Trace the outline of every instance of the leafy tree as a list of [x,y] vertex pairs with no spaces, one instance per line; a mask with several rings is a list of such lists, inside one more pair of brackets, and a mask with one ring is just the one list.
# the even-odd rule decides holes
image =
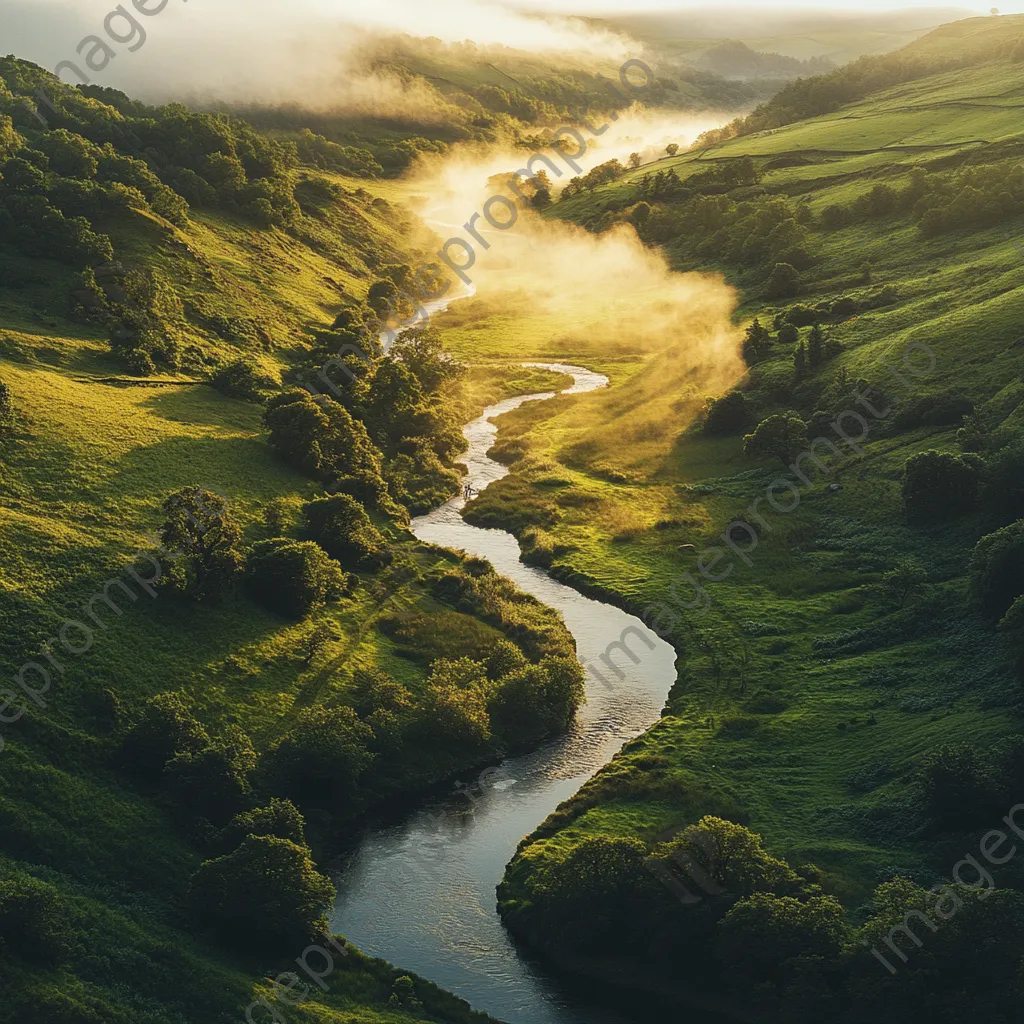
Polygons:
[[806,423],[794,412],[772,415],[761,422],[752,434],[746,435],[744,439],[744,453],[752,457],[768,456],[777,458],[788,467],[807,446],[808,434]]
[[628,162],[628,167],[631,169],[638,169],[642,163],[642,159],[639,153],[634,152],[629,155]]
[[386,561],[387,549],[386,539],[374,525],[362,505],[348,494],[337,494],[308,502],[302,508],[310,536],[332,557],[345,564],[356,564],[368,568],[378,567]]
[[824,358],[824,348],[825,342],[824,333],[819,323],[812,327],[808,340],[807,353],[807,360],[810,367],[814,369],[820,365]]
[[778,328],[777,338],[780,343],[789,344],[795,344],[800,340],[799,329],[793,324],[787,321]]
[[257,404],[262,404],[266,399],[267,393],[276,389],[276,383],[268,374],[253,366],[250,360],[242,358],[223,366],[214,371],[210,379],[212,386],[223,394]]
[[291,464],[326,483],[330,489],[345,490],[361,500],[387,504],[387,489],[382,477],[382,455],[371,441],[364,425],[340,404],[325,396],[313,396],[304,391],[295,391],[271,398],[263,418],[270,431],[270,442]]
[[171,495],[163,503],[163,511],[167,517],[161,529],[161,540],[166,550],[178,553],[171,557],[169,579],[180,592],[191,594],[198,600],[219,594],[229,586],[242,565],[242,556],[237,547],[241,537],[240,528],[230,513],[224,497],[193,485]]
[[703,429],[705,433],[714,436],[726,436],[740,432],[748,426],[751,418],[751,404],[742,392],[734,390],[718,398],[712,398],[707,401]]
[[305,801],[311,801],[324,806],[346,806],[355,796],[358,781],[374,760],[370,747],[374,737],[371,728],[359,719],[353,709],[347,706],[333,707],[318,705],[303,712],[296,723],[271,752],[269,762],[271,769],[286,787],[288,792]]
[[264,509],[264,527],[270,537],[274,538],[282,536],[286,531],[289,520],[287,503],[282,498],[276,498],[267,503]]
[[765,295],[770,298],[785,298],[797,295],[800,290],[801,280],[799,271],[790,263],[776,263],[765,285]]
[[487,675],[490,680],[497,680],[509,673],[526,667],[529,663],[519,646],[507,639],[501,639],[492,645],[485,661]]
[[718,924],[718,954],[729,974],[747,988],[763,982],[784,982],[793,972],[798,958],[814,957],[832,960],[839,955],[845,936],[843,906],[833,896],[814,896],[805,901],[792,897],[759,892],[738,901]]
[[301,847],[306,846],[304,817],[291,801],[274,797],[267,805],[237,814],[221,831],[217,842],[218,848],[226,853],[236,849],[247,835],[270,836],[290,841]]
[[807,370],[808,360],[807,348],[804,341],[800,339],[794,351],[794,369],[798,379],[802,379]]
[[328,623],[321,623],[314,627],[304,638],[302,644],[303,661],[305,665],[309,666],[325,652],[331,644],[341,638],[332,625]]
[[971,511],[976,506],[980,482],[981,461],[974,455],[957,456],[953,454],[930,450],[913,455],[905,464],[902,492],[905,507],[908,517],[918,522],[941,522]]
[[677,143],[672,143],[667,145],[665,150],[668,156],[671,157],[675,156],[678,152],[680,147]]
[[399,291],[394,281],[387,279],[379,279],[370,285],[367,296],[367,304],[381,317],[389,316],[396,311],[399,300]]
[[918,560],[912,556],[905,556],[898,559],[894,568],[883,575],[881,582],[881,588],[886,595],[895,600],[902,609],[913,596],[919,592],[928,580],[927,572]]
[[339,563],[330,557],[314,542],[277,538],[257,543],[251,550],[246,564],[246,584],[253,598],[263,605],[289,617],[303,618],[316,608],[351,591],[351,582]]
[[772,344],[771,333],[761,324],[759,319],[755,319],[752,324],[747,327],[742,347],[742,355],[748,365],[752,365],[768,354]]
[[176,693],[157,694],[147,702],[139,718],[123,738],[120,761],[135,774],[144,778],[155,778],[167,762],[179,753],[197,753],[209,745],[209,736],[194,716],[189,705],[181,695]]
[[12,954],[22,960],[39,966],[54,967],[72,950],[66,934],[67,908],[63,907],[57,890],[51,885],[35,878],[21,876],[0,880],[0,952],[6,956]]
[[990,766],[981,760],[971,746],[964,744],[944,746],[927,754],[922,762],[919,778],[927,812],[942,825],[952,828],[966,827],[986,820],[986,816],[994,811],[997,795]]
[[203,863],[190,881],[188,897],[193,916],[199,926],[208,929],[232,948],[245,947],[269,953],[284,954],[300,949],[326,925],[324,913],[336,896],[336,889],[329,879],[316,871],[308,849],[291,841],[273,836],[247,835],[232,853]]
[[446,384],[460,380],[465,375],[466,367],[445,352],[440,332],[433,328],[417,328],[401,332],[391,351],[391,356],[406,366],[417,380],[423,393],[427,395],[435,394]]
[[630,215],[630,219],[637,228],[641,229],[647,224],[650,219],[651,213],[651,208],[649,204],[645,202],[639,202]]
[[760,836],[740,824],[712,816],[704,816],[698,823],[688,826],[670,841],[655,848],[652,857],[687,875],[695,891],[715,891],[731,898],[746,897],[758,892],[769,892],[783,895],[800,893],[804,881],[786,862],[771,855],[764,847]]
[[205,818],[215,824],[224,822],[248,803],[252,793],[249,778],[256,766],[257,758],[249,737],[236,725],[217,743],[198,751],[185,751],[177,754],[164,765],[164,777],[173,796],[181,809],[192,816]]
[[1024,517],[1024,442],[1016,441],[1009,446],[994,454],[987,462],[983,476],[983,506],[996,517],[1000,523],[1011,523]]
[[1014,603],[1024,592],[1024,520],[1020,520],[984,537],[976,544],[969,566],[973,591],[987,614],[994,619],[999,619],[1005,615]]
[[487,707],[494,733],[504,742],[513,746],[534,745],[546,738],[562,733],[569,725],[584,696],[583,674],[577,661],[567,659],[549,659],[538,665],[527,665],[504,674],[489,697]]
[[456,659],[438,659],[432,664],[421,706],[421,716],[418,723],[424,738],[440,744],[446,750],[464,750],[482,746],[491,738],[491,725],[487,707],[487,681],[485,665],[467,658]]

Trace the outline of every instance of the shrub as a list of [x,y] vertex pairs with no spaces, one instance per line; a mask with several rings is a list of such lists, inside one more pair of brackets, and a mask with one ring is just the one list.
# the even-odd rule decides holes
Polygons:
[[544,739],[564,732],[571,722],[584,697],[583,672],[576,660],[566,659],[547,659],[539,665],[528,665],[512,671],[502,677],[488,701],[487,707],[494,733],[499,739],[513,746],[534,745]]
[[11,431],[14,425],[15,420],[13,403],[10,390],[4,382],[0,381],[0,436]]
[[941,522],[969,512],[976,506],[980,482],[981,460],[970,454],[962,456],[930,450],[913,455],[905,464],[902,492],[905,508],[909,519],[920,522]]
[[800,290],[801,280],[799,271],[792,265],[787,263],[777,263],[768,278],[765,285],[765,295],[770,298],[785,298],[797,295]]
[[486,743],[491,738],[491,727],[486,698],[487,685],[486,670],[483,664],[464,657],[456,660],[437,659],[431,667],[417,725],[426,740],[440,745],[445,751],[457,749],[460,753]]
[[344,706],[332,708],[320,705],[304,711],[294,726],[281,740],[269,755],[270,770],[287,789],[298,798],[325,806],[346,806],[355,796],[357,782],[374,759],[369,747],[374,737],[371,728],[360,720],[352,708]]
[[302,507],[310,536],[333,558],[343,563],[359,565],[366,568],[374,568],[386,562],[387,547],[385,539],[373,524],[362,505],[348,494],[339,494],[310,501]]
[[941,824],[953,828],[965,827],[986,820],[986,815],[994,811],[996,800],[996,793],[989,766],[982,762],[971,747],[961,744],[944,746],[926,755],[922,764],[919,777],[927,812]]
[[962,424],[964,417],[972,415],[974,408],[973,402],[965,396],[952,392],[942,394],[925,396],[915,400],[900,410],[893,419],[894,426],[897,430],[904,431],[923,426],[950,426]]
[[288,617],[303,618],[327,601],[340,597],[350,592],[353,584],[338,562],[331,558],[315,543],[295,541],[284,537],[257,543],[251,550],[246,567],[246,585],[253,598],[263,605]]
[[229,587],[242,562],[242,556],[236,547],[242,535],[222,496],[194,485],[168,496],[162,506],[167,518],[161,530],[161,540],[166,550],[179,553],[171,558],[168,579],[175,589],[193,596],[198,600],[217,595]]
[[239,359],[217,369],[211,376],[211,385],[223,394],[257,404],[262,404],[266,399],[266,394],[276,388],[276,382],[266,373],[253,366],[250,360]]
[[306,845],[305,832],[305,821],[301,813],[289,799],[271,798],[269,804],[236,815],[222,830],[218,838],[218,847],[225,852],[234,851],[247,835],[270,836],[290,841],[301,847]]
[[45,966],[54,966],[62,960],[70,948],[64,932],[66,914],[60,903],[57,891],[50,885],[29,876],[0,881],[0,951],[11,953],[28,962]]
[[336,896],[335,888],[328,878],[317,872],[307,849],[291,841],[273,836],[247,835],[232,853],[203,863],[190,882],[188,897],[193,917],[200,926],[208,929],[232,948],[243,947],[284,954],[300,949],[320,930],[326,927],[324,913]]
[[752,457],[767,456],[777,458],[787,467],[806,448],[808,440],[807,426],[796,413],[788,413],[769,417],[761,422],[752,434],[746,435],[744,439],[744,453]]
[[1000,523],[1011,523],[1024,517],[1024,443],[1018,442],[994,454],[986,465],[983,475],[983,504],[985,509],[996,517]]
[[703,428],[705,433],[715,436],[723,436],[737,433],[746,428],[751,419],[751,405],[741,391],[732,391],[718,398],[712,398],[707,401]]
[[793,344],[797,343],[800,337],[799,330],[794,324],[788,322],[781,325],[778,331],[777,337],[779,342],[785,344]]
[[256,767],[257,759],[249,737],[236,727],[225,740],[198,751],[187,751],[179,753],[165,764],[164,775],[171,793],[182,810],[193,816],[202,817],[216,824],[222,823],[245,806],[251,796],[250,775]]
[[969,567],[973,591],[987,614],[994,619],[1001,619],[1024,592],[1024,519],[1012,524],[982,538],[975,547]]
[[123,739],[121,754],[123,765],[142,777],[155,777],[169,760],[179,753],[195,753],[210,744],[207,733],[191,713],[191,708],[183,697],[176,693],[165,693],[154,696],[147,702],[140,717]]

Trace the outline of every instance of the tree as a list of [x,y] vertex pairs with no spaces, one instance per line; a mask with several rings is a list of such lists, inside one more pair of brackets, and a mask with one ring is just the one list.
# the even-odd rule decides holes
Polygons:
[[321,623],[314,627],[312,631],[304,637],[302,644],[303,661],[305,665],[309,666],[326,651],[329,646],[340,638],[334,627],[328,623]]
[[484,745],[491,738],[491,724],[487,707],[487,679],[485,665],[465,657],[458,659],[437,659],[431,666],[418,724],[425,737],[441,745],[445,751],[454,750],[463,751]]
[[771,855],[764,847],[760,835],[735,822],[708,815],[695,824],[689,825],[671,840],[656,847],[651,857],[667,866],[671,863],[675,872],[686,876],[693,889],[732,898],[745,897],[760,892],[772,892],[778,894],[797,894],[805,883],[786,862]]
[[276,382],[266,373],[251,364],[251,360],[242,358],[227,364],[215,370],[210,379],[212,386],[223,394],[257,404],[262,404],[266,399],[267,393],[277,388]]
[[808,440],[807,426],[797,413],[790,412],[783,414],[776,414],[762,421],[752,434],[746,435],[744,439],[744,453],[753,457],[766,456],[778,458],[785,466],[789,466],[797,456],[806,448]]
[[680,146],[676,143],[672,143],[667,145],[665,151],[669,157],[674,157],[678,153]]
[[583,674],[577,661],[568,659],[547,659],[538,665],[526,665],[502,675],[488,699],[487,708],[494,733],[504,742],[514,747],[532,746],[547,738],[562,733],[569,725],[584,696]]
[[883,575],[881,582],[882,591],[897,602],[900,609],[904,608],[910,598],[920,591],[929,578],[927,572],[918,560],[912,556],[904,556],[897,560],[895,567]]
[[973,592],[986,613],[993,619],[1000,619],[1007,613],[1018,598],[1024,594],[1024,519],[983,537],[975,547],[969,566]]
[[552,196],[550,190],[546,188],[541,188],[536,191],[530,202],[533,207],[538,210],[543,210],[552,204]]
[[995,810],[997,795],[990,767],[980,759],[972,747],[965,744],[944,745],[923,758],[918,780],[925,799],[926,811],[942,825],[951,828],[967,827],[987,820],[986,816]]
[[0,952],[14,955],[33,964],[48,967],[56,966],[72,948],[67,936],[69,907],[64,907],[55,886],[34,878],[22,876],[0,880]]
[[171,556],[168,578],[179,592],[190,594],[199,600],[222,593],[231,583],[242,564],[242,556],[237,546],[241,538],[241,529],[230,514],[226,501],[222,496],[193,485],[169,496],[163,503],[163,510],[167,518],[161,529],[161,540],[167,552],[178,552]]
[[447,353],[444,349],[441,333],[434,328],[417,328],[401,332],[389,354],[403,364],[411,371],[425,395],[435,394],[447,384],[458,380],[465,376],[466,367]]
[[352,708],[346,706],[330,707],[318,705],[303,711],[298,720],[268,755],[270,768],[291,793],[305,802],[310,801],[329,807],[333,806],[344,807],[354,798],[358,781],[373,761],[370,745],[374,738],[370,727],[360,720]]
[[751,414],[751,404],[741,391],[734,390],[720,397],[708,399],[705,409],[705,417],[703,427],[704,432],[713,436],[725,436],[737,433],[749,425]]
[[792,974],[797,958],[814,957],[832,959],[838,956],[845,937],[843,906],[833,896],[814,896],[805,901],[789,896],[780,896],[770,893],[756,893],[737,902],[718,925],[718,954],[731,976],[747,988],[766,982],[784,982]]
[[764,357],[770,351],[772,340],[770,332],[761,323],[756,317],[752,324],[747,327],[742,347],[742,355],[748,365],[752,365]]
[[631,222],[639,229],[644,227],[649,221],[651,214],[651,208],[647,202],[639,202],[630,215]]
[[778,328],[777,338],[780,343],[789,344],[794,344],[800,339],[799,330],[795,325],[787,321]]
[[1018,440],[996,453],[988,460],[983,473],[983,503],[985,508],[997,517],[998,522],[1008,524],[1024,517],[1024,442]]
[[264,508],[264,526],[269,536],[273,538],[282,536],[286,531],[289,519],[287,503],[282,498],[271,499]]
[[630,169],[638,169],[642,163],[642,159],[639,153],[633,151],[628,158],[628,165]]
[[954,518],[973,510],[977,503],[982,463],[978,457],[970,454],[961,456],[932,450],[913,455],[905,464],[902,494],[907,515],[912,520],[922,522],[939,522]]
[[346,491],[363,500],[378,504],[387,503],[387,489],[382,477],[382,455],[371,441],[364,425],[344,407],[326,396],[313,396],[305,391],[299,390],[273,397],[268,403],[264,421],[270,431],[270,443],[294,466],[327,483],[328,487]]
[[385,538],[375,526],[361,504],[348,494],[338,494],[307,502],[302,509],[309,535],[333,558],[344,564],[357,565],[367,568],[375,568],[387,561],[388,548]]
[[303,618],[316,608],[349,592],[351,584],[340,564],[329,556],[314,542],[277,538],[254,545],[247,560],[246,571],[246,584],[253,598],[267,607],[289,617]]
[[140,717],[124,737],[121,749],[121,764],[142,778],[155,778],[167,762],[177,754],[198,752],[209,744],[209,736],[194,716],[186,699],[178,693],[157,694],[147,702]]
[[792,265],[788,263],[776,263],[765,285],[765,295],[770,298],[787,298],[799,294],[801,281],[799,271]]
[[247,835],[272,836],[290,841],[302,847],[306,846],[304,817],[290,800],[273,797],[267,805],[237,814],[221,831],[217,842],[218,848],[226,853],[234,851]]
[[171,793],[182,810],[193,816],[206,818],[215,824],[223,823],[248,803],[252,793],[249,778],[256,766],[257,760],[250,738],[236,726],[216,743],[198,751],[186,751],[177,754],[164,765],[164,777]]
[[264,952],[285,954],[300,948],[326,926],[324,914],[336,896],[336,889],[329,879],[316,871],[308,849],[291,841],[273,836],[247,835],[232,853],[203,863],[190,881],[188,898],[194,920],[233,948],[243,946]]
[[794,369],[798,379],[802,379],[807,370],[807,363],[808,359],[806,343],[801,339],[794,350]]
[[819,324],[814,324],[809,335],[807,352],[809,365],[813,370],[820,365],[824,358],[824,347],[825,343],[824,332]]

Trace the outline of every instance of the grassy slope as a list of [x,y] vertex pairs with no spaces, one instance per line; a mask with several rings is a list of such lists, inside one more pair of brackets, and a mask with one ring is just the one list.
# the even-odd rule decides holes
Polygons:
[[[899,475],[906,457],[927,447],[954,448],[952,431],[933,428],[870,440],[863,459],[849,459],[837,469],[838,494],[816,482],[792,516],[772,515],[774,531],[726,582],[708,585],[714,606],[707,618],[680,622],[670,637],[682,654],[679,681],[662,722],[628,748],[527,842],[511,894],[545,851],[596,833],[653,836],[719,804],[738,803],[772,849],[825,869],[827,886],[853,907],[894,870],[942,873],[958,850],[909,836],[901,821],[914,766],[923,752],[949,740],[986,747],[1019,727],[1012,708],[1018,699],[996,638],[963,601],[966,552],[987,528],[983,514],[938,531],[910,529],[900,516]],[[530,454],[516,473],[487,491],[472,507],[479,521],[544,525],[544,532],[523,538],[526,549],[570,580],[638,609],[666,600],[673,581],[695,564],[681,544],[707,545],[770,484],[778,469],[742,458],[739,438],[711,439],[681,433],[692,413],[684,401],[674,413],[663,389],[668,356],[662,354],[612,390],[539,409],[525,407],[506,419],[500,443],[512,435]],[[897,362],[908,341],[926,342],[937,354],[937,370],[906,398],[953,390],[970,396],[992,421],[1021,425],[1021,321],[1024,309],[1022,256],[1000,229],[924,240],[908,222],[881,221],[815,236],[825,274],[801,300],[810,304],[857,292],[858,267],[871,259],[876,283],[896,283],[901,301],[832,329],[846,351],[819,371],[826,381],[841,370],[891,385],[882,362]],[[998,144],[1019,135],[1018,72],[1005,62],[915,83],[825,117],[668,161],[681,174],[708,160],[800,153],[808,165],[767,173],[763,185],[799,195],[815,209],[851,199],[880,180],[899,184],[914,164],[941,160],[976,138]],[[928,568],[931,582],[916,608],[900,614],[882,604],[872,586],[900,555],[914,553]],[[618,183],[557,205],[552,214],[586,222],[624,186]],[[793,385],[788,350],[764,372],[786,393]],[[748,292],[742,313],[771,318],[774,309]],[[847,647],[814,640],[849,633]],[[968,33],[992,30],[986,21],[963,23]],[[701,802],[691,796],[706,785],[715,794]],[[1003,30],[1018,31],[1021,19],[1003,19]]]
[[[360,588],[355,599],[322,611],[320,620],[334,620],[341,638],[326,660],[306,668],[298,644],[311,625],[284,622],[238,596],[211,607],[143,597],[99,632],[89,654],[63,658],[67,673],[55,683],[48,706],[2,728],[6,746],[0,756],[0,876],[25,870],[56,884],[73,907],[77,953],[56,973],[11,966],[7,983],[34,1020],[214,1021],[240,1018],[243,1007],[261,993],[261,966],[234,960],[188,935],[180,901],[201,858],[166,811],[109,769],[109,723],[98,710],[101,692],[110,687],[127,708],[168,688],[189,691],[209,726],[238,721],[261,748],[285,729],[299,709],[342,689],[356,667],[380,664],[414,690],[422,686],[429,643],[411,660],[376,625],[395,611],[421,616],[456,640],[485,645],[498,634],[489,625],[442,605],[397,573]],[[0,246],[0,258],[21,272],[20,288],[0,287],[0,377],[10,386],[18,414],[17,431],[0,445],[0,588],[4,626],[0,644],[7,676],[38,656],[39,644],[69,618],[83,619],[81,606],[109,580],[123,574],[136,552],[151,550],[164,496],[193,482],[225,493],[249,540],[262,539],[262,507],[274,497],[288,501],[293,515],[318,488],[276,459],[265,441],[258,407],[229,399],[188,376],[132,381],[95,330],[67,318],[67,272],[39,261],[20,262]],[[337,263],[277,231],[257,231],[225,215],[199,216],[184,232],[146,216],[113,231],[118,254],[129,262],[134,254],[156,269],[186,309],[202,306],[202,317],[181,315],[176,325],[207,354],[258,359],[278,370],[308,324],[326,324],[339,306],[338,285],[353,295],[364,294],[370,275],[356,248]],[[292,1020],[403,1021],[407,1012],[387,1007],[394,969],[352,958],[322,1001],[334,1010],[295,1010]],[[542,390],[561,380],[556,374],[491,367],[474,373],[467,402],[471,409],[509,394]],[[396,215],[366,207],[367,227],[385,254],[407,254]],[[268,341],[248,348],[200,326],[202,320],[263,325]],[[407,538],[401,550],[422,572],[447,565],[445,557]],[[435,991],[432,1013],[445,1020],[469,1020],[464,1004]],[[332,179],[352,189],[368,183]]]

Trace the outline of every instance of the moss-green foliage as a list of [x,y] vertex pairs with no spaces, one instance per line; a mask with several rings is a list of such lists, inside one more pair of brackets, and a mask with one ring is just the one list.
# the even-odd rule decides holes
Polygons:
[[[470,505],[473,521],[510,527],[563,580],[642,612],[680,651],[679,677],[664,718],[553,815],[523,847],[507,873],[502,906],[514,929],[542,944],[548,872],[592,839],[638,842],[650,852],[663,834],[712,813],[755,827],[770,852],[841,900],[849,928],[879,881],[900,873],[931,879],[944,873],[1017,798],[993,782],[1009,770],[990,750],[1019,729],[1019,611],[996,626],[1017,595],[1009,590],[989,612],[972,584],[971,553],[982,538],[1019,519],[1014,475],[1021,432],[1020,326],[1024,305],[1024,267],[1012,237],[1023,229],[1012,203],[997,230],[980,210],[1017,180],[1007,173],[1021,142],[1015,112],[997,102],[978,120],[987,95],[1017,96],[1016,70],[990,40],[965,71],[925,74],[820,117],[679,156],[560,202],[548,212],[599,229],[626,218],[639,200],[652,210],[639,232],[683,270],[717,267],[742,289],[741,321],[795,329],[763,348],[722,413],[701,420],[702,396],[688,396],[667,348],[615,375],[607,392],[517,410],[503,420],[497,446],[515,470]],[[744,457],[742,432],[774,415],[801,421],[822,462],[802,461],[803,480],[776,456]],[[934,463],[933,449],[972,497],[943,523],[933,494],[926,518],[907,518],[902,481]],[[945,204],[971,188],[983,195],[973,212],[934,235],[921,230],[913,210],[928,195]],[[871,990],[874,1007],[884,1004],[887,973],[862,949],[851,948],[838,959],[850,992]],[[768,298],[764,284],[789,243],[809,254],[796,299]],[[764,494],[780,476],[797,482],[801,500],[790,513],[770,511]],[[980,22],[965,22],[938,33],[942,58],[957,59]],[[856,452],[831,425],[847,410],[864,416],[868,432]],[[516,326],[507,322],[488,351],[481,337],[453,331],[457,344],[501,357]],[[910,992],[952,953],[952,945],[900,972]],[[660,197],[640,195],[643,175],[672,170],[681,184]],[[722,967],[703,944],[686,942],[670,962]],[[779,964],[771,984],[813,990],[820,983]],[[735,185],[707,168],[750,166],[761,180]],[[725,552],[710,572],[728,577],[714,584],[700,576],[699,559],[711,547]],[[985,31],[1016,41],[1021,19],[992,19]],[[894,591],[901,565],[915,566],[905,599]],[[984,935],[988,901],[978,903],[969,934]],[[859,212],[836,227],[822,214],[832,206]],[[819,1020],[825,1011],[812,1001],[789,1014]],[[982,544],[973,575],[983,582],[989,546]],[[772,908],[761,930],[797,908]],[[1008,868],[999,884],[1019,883],[1019,868]],[[730,413],[744,408],[749,426],[738,428]],[[616,947],[633,970],[630,941]],[[640,941],[637,959],[661,955]],[[783,1010],[769,997],[765,1017]],[[701,984],[697,965],[685,985]]]

